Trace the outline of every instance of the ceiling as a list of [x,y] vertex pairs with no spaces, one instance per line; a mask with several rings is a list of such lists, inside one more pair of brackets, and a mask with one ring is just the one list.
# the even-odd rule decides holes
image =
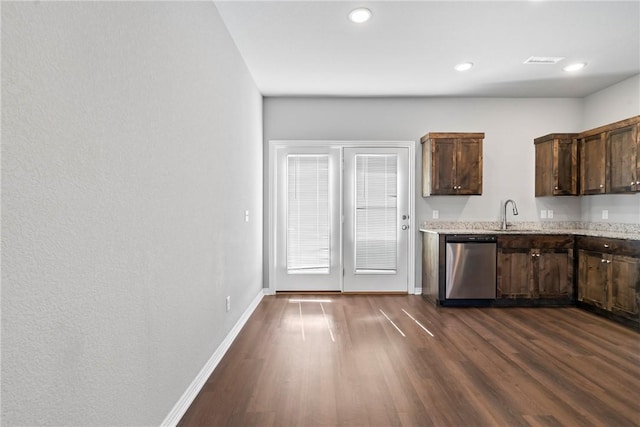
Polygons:
[[[550,0],[484,1],[235,1],[215,1],[220,14],[263,95],[268,96],[375,96],[554,97],[583,97],[634,75],[640,73],[640,1],[554,1]],[[352,9],[361,5],[373,11],[373,18],[365,24],[352,24],[346,17]],[[554,65],[526,65],[522,63],[531,56],[557,56],[567,58]],[[564,66],[577,61],[589,63],[582,71],[571,73],[563,71]],[[471,61],[476,65],[467,72],[454,71],[453,67],[463,61]]]

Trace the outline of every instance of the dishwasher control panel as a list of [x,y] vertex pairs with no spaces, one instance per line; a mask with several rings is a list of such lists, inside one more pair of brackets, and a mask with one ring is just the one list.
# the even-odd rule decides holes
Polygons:
[[486,242],[493,243],[497,242],[497,235],[446,235],[446,242]]

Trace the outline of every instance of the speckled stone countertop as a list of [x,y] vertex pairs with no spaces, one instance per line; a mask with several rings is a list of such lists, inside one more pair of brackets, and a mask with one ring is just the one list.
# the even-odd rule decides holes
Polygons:
[[537,234],[566,234],[636,240],[640,240],[640,224],[599,223],[587,222],[549,222],[509,222],[508,230],[500,230],[500,222],[469,222],[425,221],[420,226],[420,232],[431,232],[441,234]]

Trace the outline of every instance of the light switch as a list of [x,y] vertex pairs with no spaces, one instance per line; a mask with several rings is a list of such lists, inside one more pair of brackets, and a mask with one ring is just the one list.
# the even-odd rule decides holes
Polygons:
[[553,219],[553,210],[548,210],[548,214],[547,217],[551,219],[552,217]]
[[244,213],[244,220],[245,222],[249,222],[249,210],[245,210]]
[[608,219],[608,210],[602,210],[602,219]]
[[547,217],[547,210],[541,210],[540,212],[540,216],[542,219],[546,219]]
[[439,211],[437,210],[433,210],[432,214],[432,218],[434,219],[438,219],[439,217]]

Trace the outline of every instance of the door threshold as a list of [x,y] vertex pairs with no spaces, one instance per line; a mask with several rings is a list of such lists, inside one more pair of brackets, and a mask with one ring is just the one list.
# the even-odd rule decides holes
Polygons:
[[340,291],[276,291],[276,295],[318,295],[320,294],[323,295],[327,294],[334,295],[343,293]]
[[407,295],[410,294],[406,291],[344,291],[343,294],[348,295]]
[[407,295],[410,293],[406,291],[276,291],[276,295],[342,295]]

